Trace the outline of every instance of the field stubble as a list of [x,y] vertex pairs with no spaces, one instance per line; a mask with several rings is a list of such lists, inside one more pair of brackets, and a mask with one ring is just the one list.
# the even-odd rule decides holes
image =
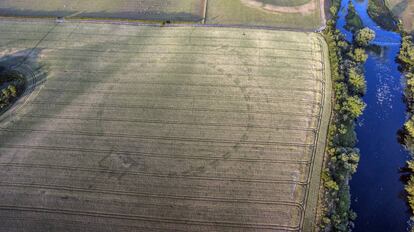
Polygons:
[[316,156],[321,157],[323,152],[316,153],[318,131],[322,129],[319,121],[331,111],[321,107],[331,88],[325,88],[325,56],[319,35],[308,33],[220,28],[196,28],[182,27],[166,28],[96,24],[73,24],[23,23],[3,21],[0,26],[0,50],[10,56],[24,50],[26,55],[34,56],[32,48],[36,47],[36,60],[48,71],[48,79],[36,94],[13,112],[14,117],[2,119],[0,126],[0,186],[0,205],[1,231],[22,231],[30,229],[76,231],[81,227],[91,231],[128,231],[139,228],[148,231],[182,230],[205,231],[299,230],[303,225],[307,197],[318,198],[309,193],[312,169],[317,173],[322,163],[313,164]]

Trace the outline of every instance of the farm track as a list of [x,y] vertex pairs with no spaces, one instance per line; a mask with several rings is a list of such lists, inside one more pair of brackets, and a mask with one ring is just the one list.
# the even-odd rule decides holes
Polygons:
[[[0,120],[0,136],[5,139],[0,142],[0,186],[6,190],[1,193],[0,216],[5,222],[3,229],[11,231],[18,218],[33,218],[26,225],[35,228],[41,226],[36,218],[48,216],[51,228],[60,227],[53,221],[63,215],[66,221],[78,221],[81,216],[83,224],[106,218],[108,223],[114,225],[120,220],[124,226],[161,230],[244,231],[268,230],[301,231],[303,227],[312,173],[318,169],[314,167],[315,157],[321,155],[317,150],[322,117],[330,110],[323,107],[326,95],[325,56],[317,35],[308,33],[216,28],[197,28],[171,27],[161,28],[107,25],[103,24],[86,24],[36,25],[44,33],[22,30],[27,24],[13,22],[0,24],[0,29],[15,27],[15,31],[0,39],[0,45],[19,53],[25,66],[37,62],[47,70],[48,79],[33,96],[12,112],[13,117]],[[109,228],[91,224],[91,231],[105,231]],[[119,37],[110,33],[96,34],[117,29]],[[27,39],[13,41],[13,35]],[[128,205],[129,211],[122,211]]]

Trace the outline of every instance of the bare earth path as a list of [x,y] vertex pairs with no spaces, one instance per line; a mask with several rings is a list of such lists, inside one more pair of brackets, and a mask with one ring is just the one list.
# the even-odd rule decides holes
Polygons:
[[47,79],[10,114],[0,117],[0,231],[100,231],[298,231],[314,217],[315,197],[313,189],[318,186],[324,145],[325,122],[329,117],[330,107],[325,100],[331,98],[324,45],[319,35],[312,33],[204,27],[153,27],[84,23],[66,23],[62,24],[1,21],[0,26],[0,65],[7,64],[12,58],[21,61],[19,68],[33,69],[33,75],[46,75]]

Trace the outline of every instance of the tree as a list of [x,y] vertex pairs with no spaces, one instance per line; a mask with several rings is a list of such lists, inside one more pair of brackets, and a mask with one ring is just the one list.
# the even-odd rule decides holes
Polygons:
[[343,107],[342,109],[346,115],[348,115],[351,119],[355,119],[362,115],[364,108],[365,110],[366,105],[359,97],[355,96],[349,96],[351,97],[347,97],[346,101],[343,103]]
[[364,76],[357,71],[355,67],[349,69],[348,78],[348,79],[350,90],[353,94],[356,94],[361,96],[365,94],[366,90],[366,82]]
[[332,178],[329,174],[329,170],[327,169],[326,169],[322,171],[321,180],[322,178],[324,186],[327,190],[331,191],[335,191],[334,192],[339,190],[339,186],[338,185]]
[[7,99],[9,98],[11,93],[10,92],[8,89],[4,89],[2,90],[2,94],[6,100]]
[[12,97],[16,97],[17,95],[17,90],[15,86],[13,85],[9,85],[7,89],[9,90],[10,94]]
[[408,106],[410,110],[414,112],[413,106],[414,108],[414,73],[406,73],[405,75],[406,83],[405,94],[405,98]]
[[408,196],[407,196],[410,207],[413,213],[414,213],[414,176],[412,175],[411,175],[409,180],[405,187],[406,193],[407,191]]
[[355,33],[355,38],[354,38],[357,45],[364,47],[368,45],[371,41],[375,39],[375,32],[372,30],[366,27],[360,30]]
[[412,138],[414,138],[414,119],[413,117],[409,119],[404,125],[406,131],[408,135]]
[[348,14],[345,16],[346,22],[345,28],[350,31],[354,32],[358,30],[363,28],[363,24],[362,20],[359,15],[358,15],[352,2],[353,1],[349,1],[348,10]]
[[331,6],[330,9],[329,9],[332,16],[336,16],[338,12],[338,8],[335,6]]
[[365,63],[366,59],[367,61],[368,56],[365,51],[365,50],[361,48],[358,48],[354,49],[354,52],[350,54],[350,55],[355,62],[360,63]]
[[412,69],[414,68],[414,45],[412,41],[413,38],[410,36],[405,36],[404,38],[403,36],[401,51],[400,49],[399,59],[404,65],[407,70]]

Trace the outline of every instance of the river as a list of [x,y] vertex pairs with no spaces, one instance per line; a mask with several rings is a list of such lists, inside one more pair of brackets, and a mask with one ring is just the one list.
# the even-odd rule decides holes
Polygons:
[[[353,0],[357,12],[360,16],[365,26],[373,29],[376,33],[376,38],[372,43],[381,46],[380,52],[369,52],[369,57],[365,65],[365,72],[367,83],[367,92],[364,97],[367,107],[363,114],[358,121],[356,131],[359,140],[357,146],[360,150],[361,157],[357,173],[355,173],[350,183],[352,199],[352,208],[357,214],[354,231],[369,232],[394,232],[407,230],[410,215],[409,210],[404,198],[404,184],[401,180],[400,168],[404,166],[409,155],[399,143],[397,139],[397,132],[404,123],[406,115],[406,107],[403,101],[403,78],[399,70],[396,61],[400,46],[401,39],[399,34],[381,29],[367,14],[367,0]],[[352,40],[352,34],[344,28],[347,11],[348,0],[342,0],[342,5],[339,15],[337,27],[345,36],[348,40]]]

